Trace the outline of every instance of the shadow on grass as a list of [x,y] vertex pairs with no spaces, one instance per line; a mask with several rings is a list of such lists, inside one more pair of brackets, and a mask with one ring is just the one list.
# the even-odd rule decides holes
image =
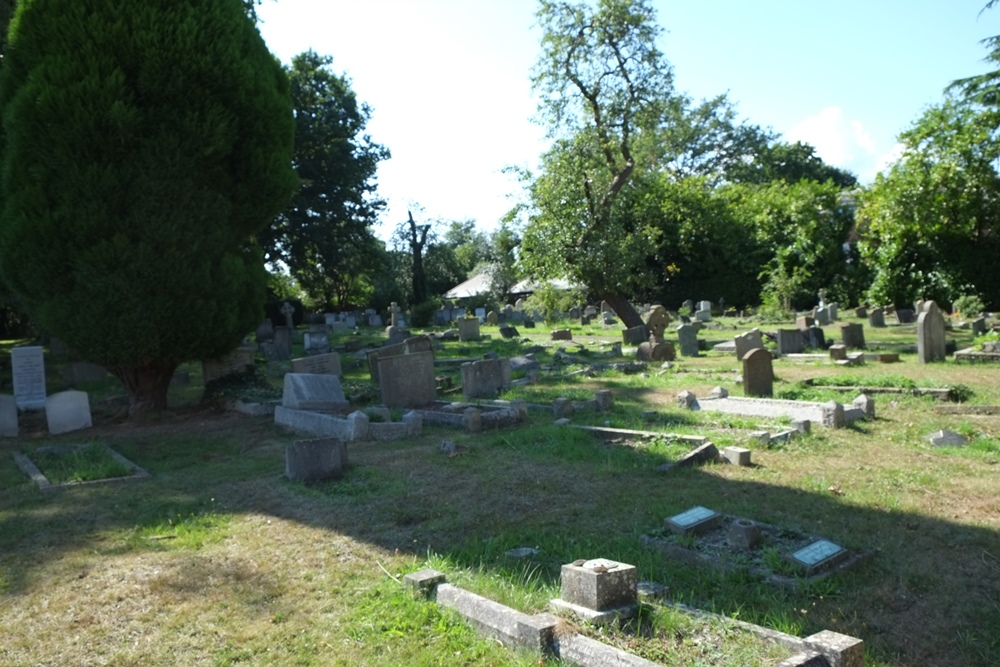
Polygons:
[[[31,586],[31,569],[83,546],[105,554],[171,548],[174,540],[152,539],[185,524],[193,544],[225,530],[226,518],[245,513],[266,514],[355,538],[386,550],[411,555],[416,567],[431,559],[461,571],[480,572],[513,585],[529,576],[545,592],[556,590],[560,565],[581,558],[605,557],[637,565],[641,578],[667,583],[675,600],[802,635],[828,628],[864,638],[875,656],[893,665],[948,664],[987,665],[1000,661],[1000,644],[989,628],[1000,627],[1000,538],[995,530],[889,509],[855,504],[840,496],[769,483],[766,469],[748,470],[744,476],[724,476],[713,467],[657,472],[656,467],[674,456],[668,444],[605,443],[582,431],[533,425],[486,434],[464,434],[432,429],[415,441],[352,445],[350,471],[339,481],[307,486],[284,480],[282,445],[294,439],[263,421],[219,417],[223,426],[170,437],[137,429],[127,436],[109,438],[108,443],[155,475],[143,484],[71,490],[45,496],[22,483],[0,490],[0,593],[14,596]],[[882,555],[862,569],[792,590],[777,588],[742,572],[721,573],[679,564],[641,546],[639,537],[662,526],[663,519],[696,505],[822,536],[853,549],[880,549]],[[455,439],[465,454],[449,458],[439,451],[441,438]],[[528,546],[539,551],[527,560],[510,558],[508,550]]]

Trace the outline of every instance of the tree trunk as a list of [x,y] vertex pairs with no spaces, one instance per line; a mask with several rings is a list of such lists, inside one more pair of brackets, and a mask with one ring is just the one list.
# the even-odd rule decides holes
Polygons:
[[163,362],[149,364],[142,366],[128,366],[110,367],[109,371],[122,382],[126,390],[129,401],[128,420],[140,419],[153,412],[161,411],[167,409],[167,394],[173,374],[177,367],[176,363]]
[[639,313],[636,311],[625,297],[616,293],[607,293],[600,296],[614,311],[624,324],[625,328],[632,328],[644,324]]

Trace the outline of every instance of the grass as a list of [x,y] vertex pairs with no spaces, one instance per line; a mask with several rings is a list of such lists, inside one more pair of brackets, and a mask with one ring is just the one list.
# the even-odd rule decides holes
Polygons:
[[[97,401],[93,435],[152,473],[152,479],[133,485],[72,488],[57,496],[39,493],[14,466],[9,452],[68,441],[22,427],[22,440],[0,442],[0,626],[5,628],[0,664],[227,665],[537,665],[538,655],[512,652],[481,636],[457,616],[413,595],[396,581],[405,573],[429,566],[443,571],[453,583],[528,613],[541,611],[558,592],[560,566],[579,558],[605,557],[637,565],[639,577],[668,585],[671,600],[802,636],[827,628],[865,639],[868,665],[883,667],[990,665],[1000,663],[1000,645],[993,630],[1000,622],[1000,511],[995,490],[1000,457],[1000,416],[938,414],[932,399],[904,395],[876,396],[878,420],[836,431],[822,429],[773,449],[753,448],[754,467],[714,466],[661,473],[656,468],[688,449],[666,433],[705,435],[718,445],[747,445],[750,431],[787,427],[776,421],[679,411],[674,396],[685,388],[702,397],[718,384],[741,396],[736,358],[711,352],[698,359],[680,359],[667,371],[651,365],[646,377],[610,371],[524,386],[514,395],[544,405],[560,395],[582,400],[607,387],[615,397],[611,412],[579,412],[573,421],[664,432],[657,438],[601,440],[579,430],[553,427],[548,416],[534,411],[529,426],[474,435],[428,427],[422,437],[402,442],[352,444],[349,471],[337,482],[315,485],[293,484],[282,477],[284,446],[298,438],[266,420],[199,408],[197,369],[170,413],[143,425],[122,424],[115,410]],[[877,558],[857,570],[787,590],[743,571],[721,572],[667,560],[638,541],[669,517],[696,504],[833,540],[852,549],[878,549]],[[649,606],[640,625],[603,633],[602,639],[666,664],[742,665],[776,663],[780,657],[723,623],[692,618],[667,607]],[[969,386],[974,404],[1000,404],[1000,365],[917,364],[914,355],[903,354],[901,363],[843,369],[827,363],[775,362],[781,392],[821,378],[820,385]],[[971,437],[967,447],[934,449],[923,438],[944,427]],[[914,342],[914,327],[865,328],[869,342]],[[590,325],[573,332],[592,349],[620,340],[620,332]],[[445,344],[452,356],[478,356],[502,341]],[[754,323],[724,320],[702,337],[723,341]],[[520,332],[551,354],[548,326]],[[365,369],[344,364],[350,384],[370,387]],[[442,437],[458,442],[465,454],[450,459],[439,452]],[[531,546],[533,555],[514,559],[508,551]],[[642,412],[657,411],[661,419],[646,424]],[[47,370],[52,384],[60,373],[55,362]],[[504,355],[520,349],[505,341]],[[114,400],[112,383],[101,390]]]
[[66,448],[38,448],[31,456],[32,460],[49,481],[54,484],[90,481],[123,477],[131,475],[133,471],[113,457],[104,446],[96,443],[86,445]]

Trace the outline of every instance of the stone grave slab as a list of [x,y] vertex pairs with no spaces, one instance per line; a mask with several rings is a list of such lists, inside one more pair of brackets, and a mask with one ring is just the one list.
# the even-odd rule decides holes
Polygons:
[[695,506],[681,513],[665,519],[665,527],[678,534],[695,534],[713,529],[719,525],[722,520],[722,515],[714,510],[700,506]]
[[788,560],[802,570],[808,576],[836,565],[848,557],[849,553],[845,548],[828,540],[817,540],[817,541],[792,553],[787,556]]
[[44,353],[42,346],[27,346],[11,348],[11,363],[13,375],[13,390],[17,408],[27,410],[40,410],[45,408],[46,402],[46,387]]

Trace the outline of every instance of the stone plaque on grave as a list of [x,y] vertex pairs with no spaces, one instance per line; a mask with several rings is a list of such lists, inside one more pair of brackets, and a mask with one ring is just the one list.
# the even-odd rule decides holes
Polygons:
[[463,317],[455,320],[459,333],[459,340],[462,342],[479,340],[480,336],[480,321],[476,318],[471,318]]
[[432,351],[385,357],[379,357],[378,362],[378,372],[382,403],[388,407],[418,407],[437,400],[434,370],[434,356]]
[[103,367],[87,362],[72,362],[66,365],[63,376],[64,384],[69,385],[75,385],[79,383],[90,382],[98,382],[106,380],[108,376],[108,372]]
[[863,327],[860,323],[851,323],[841,325],[842,342],[846,348],[855,349],[865,349],[865,341]]
[[885,327],[885,322],[883,310],[880,308],[873,308],[868,315],[868,320],[871,327],[878,328]]
[[17,407],[21,409],[32,410],[40,410],[45,408],[46,394],[46,388],[44,358],[43,348],[39,346],[15,347],[11,349],[11,363],[13,375],[13,389]]
[[675,533],[682,534],[706,532],[719,525],[722,520],[722,515],[714,510],[700,506],[696,506],[688,510],[665,519],[665,526]]
[[773,393],[773,386],[774,378],[771,353],[759,347],[746,353],[742,360],[743,366],[743,387],[745,396],[754,396],[771,397]]
[[326,353],[292,360],[292,372],[321,375],[342,375],[342,371],[339,354],[335,353]]
[[805,570],[807,575],[811,574],[836,564],[848,556],[847,550],[840,546],[827,540],[819,540],[787,556],[790,561]]
[[923,306],[923,310],[917,318],[917,334],[918,362],[927,363],[946,360],[945,322],[943,315],[934,301],[926,301]]

